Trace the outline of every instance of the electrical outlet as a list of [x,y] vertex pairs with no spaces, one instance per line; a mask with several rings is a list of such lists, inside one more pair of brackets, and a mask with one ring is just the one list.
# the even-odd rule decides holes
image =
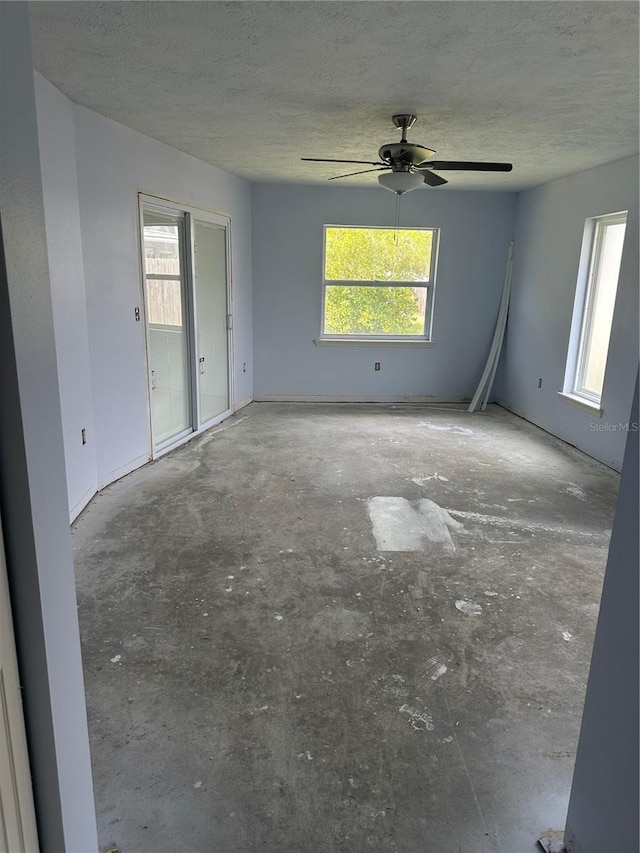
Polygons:
[[381,367],[381,366],[380,362],[376,362],[374,365],[374,370],[376,371],[380,371]]
[[82,444],[86,446],[87,440],[86,429],[82,428],[81,432]]
[[537,385],[538,389],[541,389],[543,386],[543,382],[542,378],[538,378]]
[[243,363],[243,373],[246,373],[246,363]]

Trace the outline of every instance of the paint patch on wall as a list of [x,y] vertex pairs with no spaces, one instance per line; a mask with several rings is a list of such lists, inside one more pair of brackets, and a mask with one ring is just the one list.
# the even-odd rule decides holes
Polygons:
[[421,499],[415,509],[408,500],[401,497],[377,496],[369,499],[367,505],[377,549],[381,551],[422,551],[427,543],[433,543],[452,553],[456,550],[450,532],[464,532],[464,525],[452,518],[450,514],[433,501],[428,499]]

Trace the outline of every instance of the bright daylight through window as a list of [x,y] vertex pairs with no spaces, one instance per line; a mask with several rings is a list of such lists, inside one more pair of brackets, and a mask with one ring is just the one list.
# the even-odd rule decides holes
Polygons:
[[[151,325],[182,327],[182,306],[180,260],[181,254],[179,224],[162,224],[169,219],[159,214],[146,213],[144,229],[144,249],[148,320]],[[152,225],[147,223],[153,219]]]
[[586,223],[583,247],[583,262],[579,273],[574,310],[573,326],[568,355],[564,394],[582,401],[594,407],[599,407],[602,393],[615,304],[626,224],[626,212],[589,219]]
[[435,262],[437,251],[438,229],[394,229],[371,227],[348,227],[326,226],[324,252],[324,289],[322,334],[324,338],[430,340],[431,333]]

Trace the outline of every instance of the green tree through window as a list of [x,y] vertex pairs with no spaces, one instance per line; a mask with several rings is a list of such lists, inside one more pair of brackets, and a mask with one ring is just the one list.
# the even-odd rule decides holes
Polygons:
[[428,286],[431,281],[434,231],[425,229],[407,229],[353,228],[328,226],[325,230],[325,307],[323,333],[327,335],[408,336],[423,336],[425,332],[426,311],[428,299]]

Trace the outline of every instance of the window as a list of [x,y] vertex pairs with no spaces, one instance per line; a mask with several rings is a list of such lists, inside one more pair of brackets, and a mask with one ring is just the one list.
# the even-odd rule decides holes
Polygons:
[[322,339],[381,340],[430,340],[432,323],[435,262],[437,253],[438,229],[394,229],[371,227],[325,226]]
[[153,325],[168,325],[176,327],[182,327],[181,248],[181,230],[179,222],[172,222],[167,215],[146,211],[143,229],[145,274],[147,293],[147,302],[148,322]]
[[585,224],[582,257],[578,280],[563,395],[582,403],[591,408],[599,408],[604,380],[626,224],[626,212],[588,219]]

